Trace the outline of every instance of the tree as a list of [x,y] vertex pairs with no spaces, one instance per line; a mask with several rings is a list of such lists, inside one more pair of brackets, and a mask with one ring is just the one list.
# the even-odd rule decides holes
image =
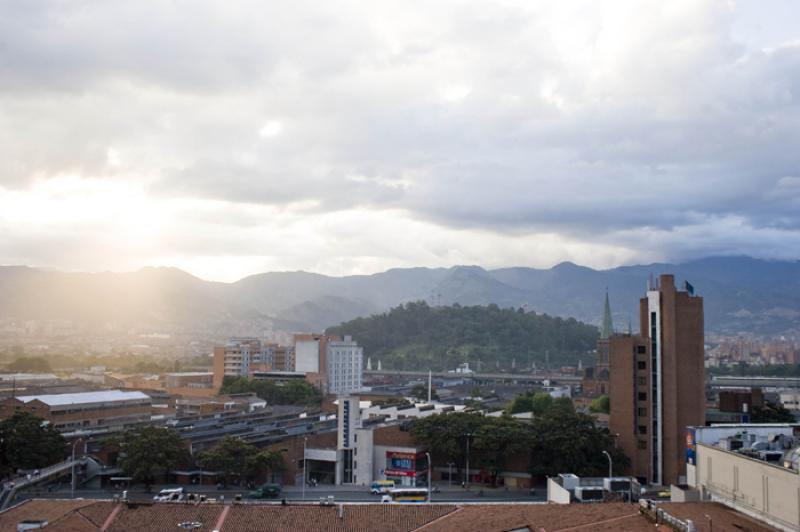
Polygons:
[[200,454],[198,461],[202,467],[212,469],[223,473],[226,485],[232,477],[252,479],[262,473],[270,472],[274,473],[283,471],[286,467],[282,452],[269,449],[259,450],[254,446],[238,438],[230,436],[225,436],[212,448]]
[[480,454],[480,462],[483,467],[491,471],[492,477],[492,486],[496,486],[498,473],[502,470],[508,456],[526,450],[528,446],[530,434],[521,422],[506,415],[499,417],[486,417],[481,425],[475,432],[474,447]]
[[529,437],[531,461],[531,474],[536,475],[555,475],[559,473],[571,472],[580,476],[595,476],[607,474],[607,463],[602,451],[607,451],[612,457],[613,462],[618,471],[624,471],[630,463],[628,458],[614,444],[614,439],[608,430],[597,427],[592,416],[568,410],[562,407],[556,407],[542,416],[535,418],[529,427],[530,433]]
[[219,394],[254,393],[271,404],[282,404],[319,405],[323,398],[321,392],[307,381],[303,380],[289,382],[284,385],[278,385],[273,382],[249,379],[244,377],[225,376]]
[[44,373],[52,371],[52,369],[47,359],[40,357],[17,357],[14,361],[7,365],[6,369],[12,371],[26,371]]
[[414,420],[411,425],[411,432],[415,439],[438,456],[444,457],[447,461],[455,463],[458,469],[465,463],[467,438],[474,434],[483,423],[486,418],[481,414],[469,412],[459,412],[446,414],[436,414],[423,418]]
[[796,421],[795,416],[781,404],[778,404],[766,401],[763,407],[753,407],[751,417],[751,422],[756,423],[795,423]]
[[[411,392],[411,396],[421,402],[427,401],[428,390],[427,386],[421,384],[417,384],[412,388]],[[440,398],[432,388],[431,397],[432,400],[437,400]]]
[[602,395],[590,402],[589,409],[590,411],[596,413],[603,413],[608,414],[610,411],[610,401],[608,395]]
[[51,424],[45,424],[44,420],[27,412],[17,411],[11,416],[0,422],[0,463],[5,473],[19,469],[29,469],[42,468],[58,462],[64,459],[68,453],[65,439],[61,435]]
[[153,483],[164,476],[173,468],[182,462],[188,460],[189,454],[179,434],[171,429],[152,426],[146,426],[136,431],[125,432],[120,441],[120,456],[119,465],[125,472],[136,480],[144,483],[148,490]]

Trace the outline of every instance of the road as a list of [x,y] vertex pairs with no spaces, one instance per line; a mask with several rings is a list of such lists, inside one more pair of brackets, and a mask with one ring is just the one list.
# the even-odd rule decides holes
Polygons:
[[[448,503],[465,502],[545,502],[547,490],[543,487],[537,488],[535,496],[528,494],[527,490],[510,490],[486,488],[473,488],[466,490],[460,487],[447,487],[433,494],[432,502]],[[315,502],[332,494],[336,502],[380,502],[380,496],[370,494],[368,488],[361,487],[355,488],[348,486],[318,486],[305,489],[305,502]],[[219,490],[212,486],[199,487],[195,486],[185,486],[187,492],[200,493],[218,500],[222,497],[227,501],[234,500],[238,494],[245,495],[248,490],[231,488]],[[55,498],[64,499],[70,497],[69,489],[51,490],[30,490],[19,494],[17,501],[29,498]],[[75,498],[96,499],[110,499],[122,492],[118,490],[94,490],[80,489],[75,492]],[[128,490],[128,497],[135,500],[152,499],[153,495],[166,486],[154,486],[150,492],[146,492],[142,487],[136,486]],[[284,488],[282,495],[289,502],[303,502],[303,491],[293,486]]]

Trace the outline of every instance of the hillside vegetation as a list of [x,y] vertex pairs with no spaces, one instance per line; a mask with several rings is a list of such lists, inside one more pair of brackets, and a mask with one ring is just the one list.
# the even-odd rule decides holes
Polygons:
[[470,362],[471,368],[492,371],[499,369],[511,370],[513,360],[518,371],[532,366],[543,367],[548,357],[551,367],[576,364],[579,359],[590,360],[598,335],[598,328],[570,319],[565,319],[514,309],[501,309],[497,305],[479,306],[430,306],[424,302],[413,302],[393,308],[387,313],[356,319],[328,329],[329,334],[351,335],[364,347],[365,355],[371,357],[374,369],[379,359],[385,369],[450,370],[462,362]]

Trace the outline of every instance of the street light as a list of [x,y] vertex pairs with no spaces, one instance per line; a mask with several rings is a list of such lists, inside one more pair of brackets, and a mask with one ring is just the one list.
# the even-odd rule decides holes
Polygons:
[[609,478],[613,477],[612,471],[613,473],[612,464],[612,459],[610,455],[607,451],[603,450],[602,452],[606,457],[608,459],[609,465]]
[[452,469],[453,465],[456,465],[452,462],[447,462],[448,468],[448,486],[452,486]]
[[74,441],[72,446],[71,461],[72,461],[71,466],[71,498],[74,499],[74,494],[76,481],[75,474],[75,459],[76,445],[82,440],[79,438]]
[[465,483],[465,487],[468,492],[469,489],[469,439],[472,435],[472,433],[465,433],[466,439],[466,460]]
[[429,452],[426,452],[425,454],[427,458],[428,464],[428,503],[430,503],[432,498],[431,483],[432,466],[431,463],[431,456]]
[[304,437],[303,458],[303,471],[302,494],[302,500],[305,501],[305,489],[307,478],[307,464],[306,455],[307,441],[307,437],[308,436]]

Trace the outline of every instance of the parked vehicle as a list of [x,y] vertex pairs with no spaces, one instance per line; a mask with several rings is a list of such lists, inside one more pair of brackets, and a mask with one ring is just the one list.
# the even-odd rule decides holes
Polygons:
[[162,489],[158,494],[153,497],[153,500],[159,502],[167,502],[180,501],[184,499],[184,488],[180,487],[178,488],[174,488]]

